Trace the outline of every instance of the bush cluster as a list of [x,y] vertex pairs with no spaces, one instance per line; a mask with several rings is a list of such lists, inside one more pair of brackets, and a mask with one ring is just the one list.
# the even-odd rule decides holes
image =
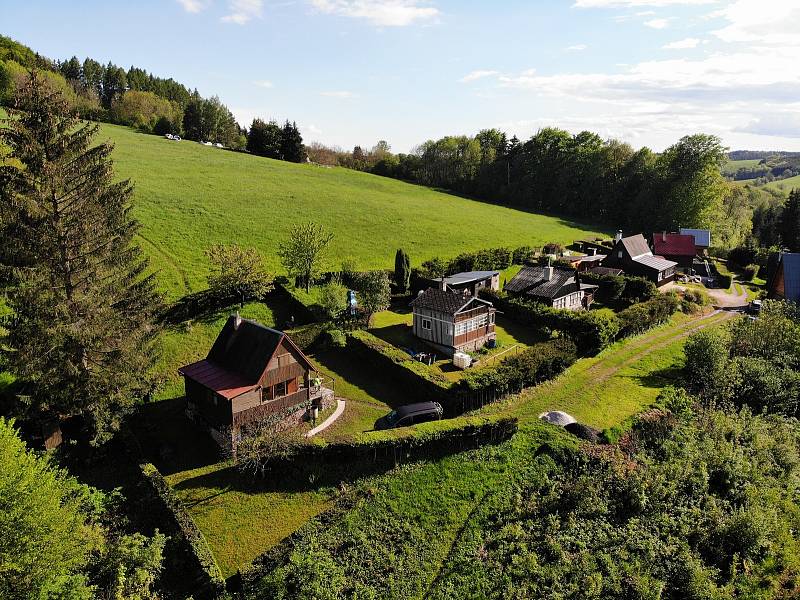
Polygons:
[[462,272],[489,270],[503,270],[514,264],[523,264],[533,259],[537,255],[536,250],[528,246],[524,246],[515,249],[503,248],[490,248],[468,253],[463,253],[448,261],[437,257],[424,262],[418,274],[424,277],[433,278],[450,275]]
[[574,363],[577,357],[577,350],[574,343],[566,339],[560,339],[537,345],[499,363],[494,367],[468,371],[454,388],[458,390],[478,391],[489,390],[502,395],[519,391],[524,388],[552,379]]
[[658,294],[658,289],[652,282],[641,277],[625,275],[598,275],[586,272],[579,275],[582,282],[598,285],[596,299],[604,304],[613,305],[619,303],[632,303],[650,300]]
[[646,302],[634,304],[620,312],[617,316],[620,326],[620,335],[624,337],[640,334],[649,329],[667,322],[672,315],[680,309],[681,301],[677,294],[673,293],[661,294]]

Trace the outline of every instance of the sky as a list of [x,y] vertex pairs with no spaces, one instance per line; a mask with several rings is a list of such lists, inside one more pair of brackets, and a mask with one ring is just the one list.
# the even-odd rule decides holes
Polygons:
[[307,143],[314,141],[346,148],[386,140],[396,152],[407,152],[426,140],[496,127],[523,140],[544,126],[557,126],[575,133],[588,130],[660,151],[683,136],[700,132],[718,135],[730,149],[800,150],[800,0],[139,0],[135,2],[84,0],[0,0],[0,31],[51,58],[88,57],[126,67],[136,65],[163,77],[172,77],[205,96],[218,95],[244,126],[255,117],[296,120]]

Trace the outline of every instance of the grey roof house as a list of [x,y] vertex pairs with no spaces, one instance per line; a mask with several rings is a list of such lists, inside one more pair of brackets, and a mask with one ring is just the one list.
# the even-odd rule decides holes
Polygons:
[[588,308],[592,301],[594,291],[598,286],[580,283],[579,275],[575,270],[563,267],[543,266],[529,266],[521,269],[518,274],[505,285],[504,290],[509,294],[527,297],[552,307],[574,310]]
[[626,237],[625,238],[620,230],[615,237],[615,244],[602,263],[602,267],[622,269],[626,274],[643,277],[650,280],[658,286],[662,286],[675,278],[677,263],[653,254],[646,240],[642,234]]

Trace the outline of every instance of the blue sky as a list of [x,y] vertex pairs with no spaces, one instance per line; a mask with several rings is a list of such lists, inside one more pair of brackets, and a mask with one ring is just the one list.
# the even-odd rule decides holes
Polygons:
[[244,125],[256,117],[297,120],[305,140],[350,147],[386,139],[396,151],[407,151],[425,140],[449,134],[475,134],[480,128],[497,127],[525,139],[542,126],[559,126],[574,132],[585,129],[659,151],[687,133],[716,133],[731,148],[800,150],[800,0],[504,0],[141,0],[134,2],[0,1],[1,31],[52,58],[85,57],[142,67],[161,76],[171,76],[207,96],[217,94]]

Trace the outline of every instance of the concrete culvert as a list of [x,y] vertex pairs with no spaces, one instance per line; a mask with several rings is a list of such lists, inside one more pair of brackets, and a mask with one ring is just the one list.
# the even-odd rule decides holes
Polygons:
[[600,432],[592,427],[576,422],[568,424],[564,427],[566,431],[579,438],[596,444],[600,438]]
[[570,415],[562,411],[549,411],[539,415],[539,418],[551,424],[563,427],[576,422],[576,419]]

